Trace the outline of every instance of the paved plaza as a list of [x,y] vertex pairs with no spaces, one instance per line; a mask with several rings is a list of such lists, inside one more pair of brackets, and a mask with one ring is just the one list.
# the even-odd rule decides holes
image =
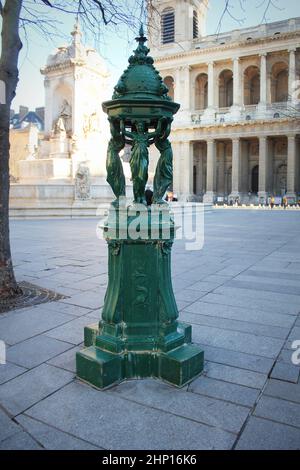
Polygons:
[[99,391],[75,379],[75,352],[82,347],[84,326],[98,321],[107,283],[107,244],[96,237],[96,220],[18,220],[11,223],[12,252],[18,280],[29,282],[65,295],[63,299],[37,306],[13,311],[0,315],[0,338],[7,346],[7,364],[0,367],[0,449],[296,449],[300,449],[300,366],[292,363],[292,343],[300,338],[300,252],[299,247],[300,211],[213,210],[205,215],[205,245],[201,251],[186,251],[183,241],[176,241],[173,251],[173,283],[181,320],[193,324],[193,341],[204,348],[206,361],[204,374],[181,390],[151,379],[126,382],[105,391]]

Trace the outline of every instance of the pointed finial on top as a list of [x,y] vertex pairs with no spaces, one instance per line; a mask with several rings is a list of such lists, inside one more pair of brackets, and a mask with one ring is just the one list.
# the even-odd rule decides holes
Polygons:
[[73,35],[73,40],[75,43],[79,43],[81,39],[82,34],[78,17],[77,16],[73,31],[71,33],[72,37]]
[[139,44],[143,45],[146,41],[147,43],[147,39],[144,34],[144,29],[143,24],[142,22],[140,28],[139,32],[139,36],[137,38],[136,36],[136,40]]

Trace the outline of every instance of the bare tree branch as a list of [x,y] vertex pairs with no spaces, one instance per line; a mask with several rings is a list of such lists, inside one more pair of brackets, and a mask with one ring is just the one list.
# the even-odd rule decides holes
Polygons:
[[[232,5],[231,0],[223,0],[224,4],[224,7],[222,11],[221,16],[217,25],[216,34],[219,34],[222,28],[223,21],[226,16],[228,16],[239,24],[242,25],[246,18],[238,18],[232,13],[235,7]],[[273,8],[283,12],[284,8],[280,8],[277,4],[278,0],[261,0],[256,6],[257,9],[264,8],[261,20],[261,23],[266,23],[271,20],[267,17],[269,11]],[[239,5],[242,12],[246,13],[245,3],[251,3],[247,0],[239,0]]]

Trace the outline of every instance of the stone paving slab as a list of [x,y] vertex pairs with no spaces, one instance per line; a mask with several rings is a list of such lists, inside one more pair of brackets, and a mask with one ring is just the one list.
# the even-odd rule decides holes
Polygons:
[[65,342],[75,345],[77,345],[83,342],[84,334],[84,328],[89,322],[85,316],[74,319],[71,321],[64,325],[59,326],[45,333],[48,336],[59,340]]
[[[299,312],[300,302],[299,296],[285,293],[273,292],[266,291],[262,290],[249,289],[246,287],[239,287],[231,285],[228,281],[227,285],[220,286],[214,290],[214,294],[219,294],[227,296],[231,296],[235,298],[242,299],[248,298],[249,301],[251,298],[270,302],[275,304],[279,302],[281,306],[287,304],[297,308]],[[297,315],[297,313],[294,314]]]
[[252,322],[243,321],[243,317],[241,320],[234,320],[226,318],[223,318],[198,314],[193,314],[186,311],[189,308],[185,306],[182,313],[181,318],[185,322],[197,325],[210,326],[228,330],[249,333],[259,336],[269,337],[274,338],[285,339],[289,333],[289,329],[275,326],[270,326]]
[[98,290],[97,288],[97,293],[88,291],[87,293],[82,293],[82,292],[64,300],[63,302],[69,304],[70,304],[81,307],[85,307],[90,309],[94,309],[102,307],[104,303],[104,298],[106,290],[105,288],[99,288]]
[[94,446],[87,442],[79,439],[61,431],[54,427],[48,426],[43,423],[29,417],[23,414],[17,417],[17,421],[22,427],[25,430],[35,439],[39,442],[39,443],[44,449],[53,450],[96,450],[101,448]]
[[206,345],[205,348],[205,357],[208,361],[231,366],[234,367],[262,373],[263,374],[268,374],[271,370],[274,364],[274,359],[271,359],[259,356],[226,349],[217,347],[213,347]]
[[278,362],[274,367],[270,376],[272,379],[276,379],[288,382],[297,383],[298,383],[300,370],[299,366],[294,365],[291,363],[282,363]]
[[6,439],[1,442],[0,443],[0,450],[25,450],[23,449],[30,450],[40,450],[44,449],[38,444],[36,440],[31,437],[28,433],[24,432],[21,431]]
[[0,317],[0,338],[10,345],[13,345],[37,335],[58,326],[71,321],[72,317],[70,315],[57,312],[53,312],[50,314],[46,315],[36,307],[31,308],[33,309],[26,309],[26,311],[18,313],[12,312],[11,316],[3,318]]
[[269,277],[271,280],[271,282],[276,282],[277,278],[278,279],[280,284],[283,280],[287,280],[292,282],[292,285],[296,285],[297,281],[300,282],[300,274],[288,272],[269,270],[271,271],[262,270],[250,269],[246,271],[245,275],[250,276],[262,278],[263,278],[265,282]]
[[12,436],[18,432],[19,432],[19,429],[16,423],[12,421],[7,413],[0,409],[0,442]]
[[92,310],[90,309],[85,307],[81,307],[70,304],[68,304],[60,300],[56,302],[50,302],[40,306],[38,310],[43,311],[43,310],[47,313],[50,311],[52,311],[70,315],[73,317],[79,317],[87,314]]
[[216,288],[216,292],[222,292],[222,289],[232,288],[235,289],[240,289],[244,293],[255,291],[255,296],[268,299],[275,300],[279,300],[283,302],[290,302],[296,304],[298,307],[300,300],[300,288],[274,285],[266,284],[266,283],[243,281],[233,279],[228,281],[222,286],[217,289]]
[[245,305],[243,308],[232,306],[210,303],[206,303],[206,298],[203,298],[199,301],[197,301],[188,306],[185,310],[191,313],[206,315],[210,315],[214,317],[225,318],[234,320],[254,323],[263,325],[283,327],[287,329],[287,333],[295,322],[295,318],[292,316],[283,315],[269,312],[265,312],[258,309],[252,310],[247,309]]
[[255,417],[251,417],[248,422],[236,447],[237,450],[300,450],[300,429]]
[[292,425],[299,428],[300,426],[300,404],[264,395],[259,402],[256,407],[254,414],[257,416],[269,419],[285,424]]
[[200,325],[194,325],[193,332],[193,341],[201,345],[206,345],[220,347],[250,354],[260,355],[261,356],[271,358],[276,358],[280,351],[282,346],[282,340],[276,338],[272,338],[260,336],[260,337],[251,334],[234,331],[230,331],[212,327],[208,327]]
[[[224,306],[242,307],[250,311],[256,312],[257,310],[270,313],[269,318],[272,320],[273,317],[283,321],[285,320],[287,314],[295,316],[298,315],[299,309],[298,304],[294,305],[290,305],[289,303],[263,299],[258,299],[253,295],[249,294],[249,296],[244,295],[242,296],[230,293],[223,295],[219,293],[210,293],[202,296],[202,301],[206,303],[210,303],[217,304]],[[284,316],[284,318],[276,316],[279,314]]]
[[254,278],[253,276],[249,276],[247,271],[242,274],[236,277],[233,281],[246,282],[251,287],[255,278],[255,283],[258,281],[261,287],[268,286],[268,289],[273,290],[276,292],[291,293],[296,293],[300,292],[299,287],[300,282],[296,279],[293,280],[289,279],[276,278],[266,277],[262,277],[264,278],[258,277]]
[[[291,343],[300,338],[300,304],[299,285],[300,265],[299,242],[300,214],[229,210],[210,212],[205,219],[205,246],[200,252],[186,252],[184,241],[175,241],[172,259],[173,281],[181,319],[193,322],[193,340],[205,349],[205,373],[188,386],[178,390],[154,380],[128,382],[102,392],[81,383],[75,379],[75,353],[82,348],[83,326],[99,321],[107,282],[107,244],[95,236],[95,220],[13,221],[11,228],[13,253],[18,279],[31,281],[70,296],[59,301],[0,315],[0,339],[7,342],[7,355],[15,354],[19,365],[8,362],[0,367],[0,448],[84,449],[89,448],[122,449],[165,449],[300,448],[299,377],[300,366],[293,365]],[[277,234],[266,238],[265,233]]]
[[238,385],[234,383],[226,382],[221,380],[217,380],[207,377],[202,376],[190,384],[188,389],[192,392],[202,395],[216,398],[240,405],[246,406],[251,408],[255,403],[259,395],[259,391],[245,386]]
[[190,289],[186,288],[188,289],[177,290],[176,293],[176,300],[179,301],[186,301],[190,303],[192,303],[204,296],[206,294],[202,292],[198,292],[194,290]]
[[73,347],[64,353],[57,356],[47,361],[47,363],[74,373],[75,375],[76,369],[76,352],[80,350],[84,347],[82,343],[81,346],[79,346]]
[[28,339],[9,348],[7,352],[7,360],[15,364],[28,368],[32,368],[37,366],[68,349],[70,349],[71,345],[67,343],[48,337],[45,335],[40,335],[33,338]]
[[267,386],[264,391],[264,394],[270,396],[287,400],[293,402],[300,403],[300,383],[295,384],[291,384],[287,382],[279,380],[269,380]]
[[220,364],[207,362],[206,368],[205,375],[209,377],[237,384],[246,386],[252,388],[261,389],[264,385],[267,379],[267,375],[256,372]]
[[46,364],[43,364],[25,373],[0,386],[0,403],[4,406],[7,411],[13,415],[17,415],[54,392],[73,379],[74,374]]
[[155,380],[132,380],[113,388],[111,392],[134,403],[139,403],[152,408],[165,411],[194,421],[232,432],[237,434],[249,413],[249,409],[241,406],[213,398],[191,394],[185,390],[176,390],[172,387]]
[[226,431],[174,415],[174,414],[155,409],[125,400],[110,391],[100,392],[76,381],[36,405],[26,412],[29,416],[41,420],[45,423],[57,427],[61,430],[103,448],[119,450],[126,449],[189,449],[230,449],[235,441],[235,435]]
[[1,364],[0,369],[0,384],[2,384],[12,379],[25,372],[26,372],[27,369],[23,367],[18,366],[14,364],[12,364],[7,361],[6,364]]

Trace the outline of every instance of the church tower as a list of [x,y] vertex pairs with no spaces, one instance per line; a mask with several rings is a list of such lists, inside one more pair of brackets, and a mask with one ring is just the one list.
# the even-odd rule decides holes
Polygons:
[[206,34],[206,24],[207,12],[209,0],[155,0],[153,11],[149,11],[149,34],[151,50],[161,53],[165,51],[171,52],[179,50],[186,50],[190,49],[192,44]]

